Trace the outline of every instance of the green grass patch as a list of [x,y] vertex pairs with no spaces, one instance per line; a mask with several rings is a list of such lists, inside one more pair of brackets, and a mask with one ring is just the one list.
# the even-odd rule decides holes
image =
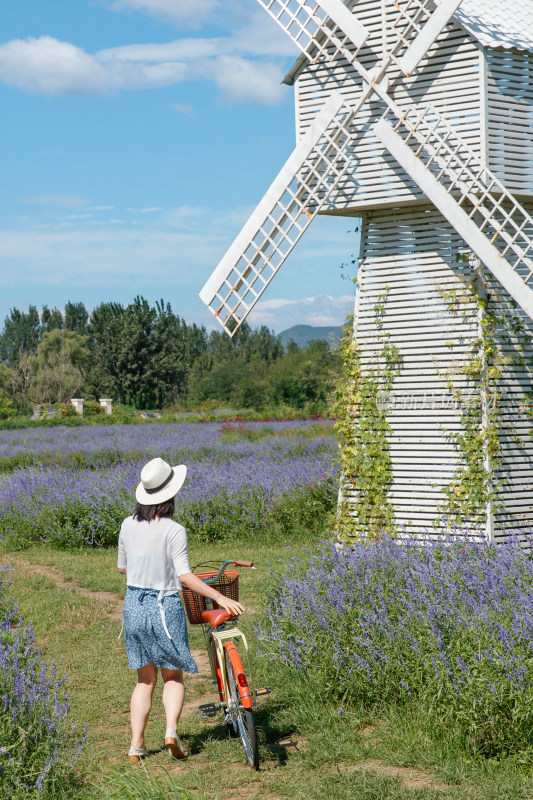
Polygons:
[[[200,720],[194,705],[215,700],[208,676],[187,680],[186,710],[180,725],[180,737],[191,753],[186,762],[170,762],[162,747],[164,724],[160,686],[156,690],[156,699],[147,730],[147,745],[154,751],[145,764],[151,773],[129,765],[126,754],[129,744],[129,698],[136,676],[129,670],[122,640],[117,640],[121,621],[114,618],[124,590],[124,578],[116,572],[116,553],[113,549],[55,551],[40,546],[13,554],[3,551],[3,560],[16,564],[11,590],[27,620],[33,619],[37,641],[47,660],[56,662],[59,674],[67,673],[66,689],[71,698],[74,721],[88,726],[88,742],[77,769],[81,787],[74,787],[79,800],[102,800],[119,796],[144,800],[158,800],[163,797],[184,800],[255,800],[436,800],[443,797],[452,800],[525,800],[533,795],[529,766],[512,759],[473,758],[460,749],[456,740],[430,728],[412,709],[406,711],[393,702],[371,711],[362,707],[343,708],[341,701],[332,702],[328,693],[315,680],[265,656],[259,657],[253,628],[265,617],[264,598],[273,578],[269,576],[268,562],[282,569],[293,556],[314,547],[310,536],[299,535],[289,543],[236,540],[228,544],[190,541],[190,563],[234,557],[255,560],[258,571],[241,570],[241,597],[247,609],[241,624],[251,644],[253,669],[257,685],[272,685],[273,694],[261,702],[257,715],[262,763],[260,773],[250,771],[239,741],[228,739],[222,719]],[[190,629],[191,648],[199,650],[204,642],[198,626]],[[118,599],[80,594],[75,585],[91,592],[113,592]],[[56,577],[37,572],[38,564]],[[57,587],[57,576],[68,586]],[[408,780],[412,770],[417,780]]]

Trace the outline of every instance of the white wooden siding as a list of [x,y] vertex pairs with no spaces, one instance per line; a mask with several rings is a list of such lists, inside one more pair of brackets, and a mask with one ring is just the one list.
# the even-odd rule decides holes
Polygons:
[[533,321],[511,302],[508,296],[494,282],[491,294],[491,305],[497,308],[500,316],[504,313],[506,318],[516,320],[511,326],[501,324],[498,329],[498,343],[501,350],[512,362],[504,367],[499,388],[501,392],[499,436],[501,452],[501,463],[495,474],[496,500],[495,521],[495,541],[503,540],[508,533],[533,536],[533,419],[530,415],[533,411],[533,404],[528,396],[533,390]]
[[[389,438],[393,477],[389,497],[394,509],[397,528],[406,534],[431,535],[445,531],[440,519],[445,498],[442,490],[451,480],[457,467],[458,456],[453,443],[445,432],[460,432],[461,410],[447,384],[451,373],[455,387],[470,392],[474,387],[459,371],[467,356],[469,344],[477,335],[477,308],[467,298],[465,288],[471,277],[470,266],[456,262],[456,255],[461,251],[462,241],[439,213],[433,209],[397,210],[393,212],[372,212],[366,215],[363,232],[362,260],[358,275],[357,318],[354,323],[355,335],[360,347],[363,369],[370,369],[376,354],[381,348],[376,329],[374,307],[383,293],[387,293],[382,330],[400,350],[403,360],[401,373],[394,383],[387,417],[393,430]],[[443,295],[454,290],[460,299],[460,313],[454,313]]]
[[[407,78],[397,68],[390,71],[390,94],[401,107],[430,104],[446,114],[451,123],[478,153],[480,149],[480,53],[477,43],[455,23],[450,23],[430,51],[429,57],[423,60],[414,76]],[[371,127],[384,112],[384,104],[376,99],[367,105],[354,124],[354,166],[348,173],[345,183],[331,200],[328,207],[329,212],[347,212],[424,200],[422,193],[372,134]],[[322,61],[304,68],[296,82],[296,109],[297,139],[301,138],[332,91],[341,91],[353,103],[361,91],[362,85],[359,75],[346,61],[337,61],[331,64]],[[360,0],[352,4],[354,13],[369,32],[369,38],[357,56],[367,69],[374,67],[382,55],[384,43],[381,0]],[[385,6],[388,44],[391,45],[391,25],[395,12],[393,4],[388,0]]]
[[489,166],[510,191],[516,194],[533,194],[533,54],[511,50],[487,50],[487,126],[489,157]]
[[[389,438],[394,480],[389,494],[399,532],[420,536],[434,535],[445,530],[442,520],[443,488],[449,484],[459,464],[459,454],[449,434],[461,432],[461,408],[448,386],[449,379],[466,400],[480,389],[460,369],[471,358],[471,344],[480,334],[477,305],[470,300],[467,289],[474,275],[470,265],[457,261],[457,256],[467,250],[465,243],[435,209],[410,208],[368,213],[365,217],[354,330],[360,348],[363,369],[370,369],[381,346],[377,335],[374,307],[383,293],[387,293],[382,331],[398,346],[403,358],[403,368],[393,387],[387,415],[393,431]],[[526,335],[513,333],[501,326],[499,333],[502,350],[515,352],[520,344],[525,365],[505,367],[501,388],[504,392],[499,433],[502,451],[501,465],[495,478],[498,488],[494,525],[496,539],[500,541],[508,530],[526,532],[533,524],[533,439],[529,432],[533,427],[525,409],[524,392],[532,386],[533,345],[527,341],[527,334],[533,335],[533,323],[519,310],[513,310],[526,329]],[[512,307],[508,296],[497,290],[494,282],[490,301],[499,316],[504,306]],[[444,294],[455,291],[458,302],[454,311]],[[470,531],[477,536],[484,536],[485,526],[470,524]],[[508,428],[510,419],[518,421],[512,432]]]

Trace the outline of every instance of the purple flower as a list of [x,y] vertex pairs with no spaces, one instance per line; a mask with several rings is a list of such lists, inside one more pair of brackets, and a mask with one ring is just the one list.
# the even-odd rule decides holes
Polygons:
[[385,538],[377,543],[356,543],[352,550],[340,551],[330,542],[323,542],[317,552],[310,552],[305,559],[292,559],[280,573],[275,573],[267,600],[266,619],[256,630],[266,652],[327,686],[329,693],[348,702],[370,705],[415,701],[435,714],[435,724],[463,725],[476,746],[488,753],[520,748],[530,738],[530,711],[533,694],[533,562],[515,540],[496,548],[456,536],[424,546]]
[[[269,516],[281,517],[286,511],[282,501],[291,500],[291,512],[298,506],[303,508],[311,496],[310,484],[314,484],[312,498],[315,514],[321,504],[325,512],[334,507],[337,490],[337,481],[332,466],[336,453],[336,443],[329,426],[313,422],[268,424],[269,435],[257,441],[226,439],[219,424],[173,424],[153,426],[112,426],[96,428],[32,429],[24,432],[24,453],[29,451],[33,465],[17,467],[0,477],[0,534],[19,544],[38,538],[51,543],[103,545],[116,544],[120,523],[133,509],[134,493],[142,466],[151,456],[160,455],[173,464],[187,462],[188,478],[178,497],[177,516],[192,535],[197,534],[206,539],[225,538],[244,529],[253,532],[270,525]],[[21,436],[19,431],[0,431],[0,446],[4,442],[8,458],[15,459],[20,455]],[[303,434],[313,427],[321,434],[313,439]],[[295,430],[292,437],[275,435],[288,429]],[[246,423],[246,430],[259,424]],[[322,477],[327,465],[329,477]]]
[[65,724],[69,709],[67,699],[62,690],[64,680],[56,678],[55,667],[48,669],[40,654],[35,647],[32,626],[25,627],[14,606],[7,601],[4,590],[8,571],[5,567],[0,577],[0,699],[1,729],[3,745],[0,749],[0,772],[2,776],[2,787],[8,797],[18,789],[34,789],[40,794],[47,788],[47,784],[58,772],[63,771],[78,755],[85,741],[85,732],[78,738],[75,730]]

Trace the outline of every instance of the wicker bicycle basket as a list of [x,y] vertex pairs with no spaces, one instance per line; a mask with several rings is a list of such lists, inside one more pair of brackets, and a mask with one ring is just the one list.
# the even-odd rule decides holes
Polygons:
[[[182,597],[190,624],[202,624],[204,621],[201,615],[203,611],[207,610],[206,598],[193,590],[183,587],[182,592]],[[239,596],[239,590],[238,581],[239,573],[234,570],[226,570],[217,580],[209,584],[211,586],[227,597],[238,602]],[[218,574],[218,570],[209,572],[195,573],[201,580],[214,577]],[[214,609],[221,607],[214,601],[212,601]]]

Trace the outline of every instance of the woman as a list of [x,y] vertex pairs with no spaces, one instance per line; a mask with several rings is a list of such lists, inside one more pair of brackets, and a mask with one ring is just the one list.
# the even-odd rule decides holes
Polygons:
[[185,586],[212,600],[236,617],[244,611],[243,605],[226,597],[191,573],[188,560],[186,530],[173,520],[175,497],[183,485],[187,471],[185,464],[173,467],[160,458],[155,458],[143,467],[136,493],[137,504],[134,514],[123,521],[119,536],[118,571],[127,575],[127,590],[124,603],[124,638],[130,668],[138,671],[138,681],[131,698],[131,717],[132,739],[129,754],[130,762],[136,762],[150,752],[145,748],[144,736],[159,668],[164,682],[163,700],[166,716],[165,746],[173,758],[183,758],[186,754],[177,735],[177,727],[184,700],[183,671],[194,673],[198,671],[189,649],[185,614],[178,592]]

